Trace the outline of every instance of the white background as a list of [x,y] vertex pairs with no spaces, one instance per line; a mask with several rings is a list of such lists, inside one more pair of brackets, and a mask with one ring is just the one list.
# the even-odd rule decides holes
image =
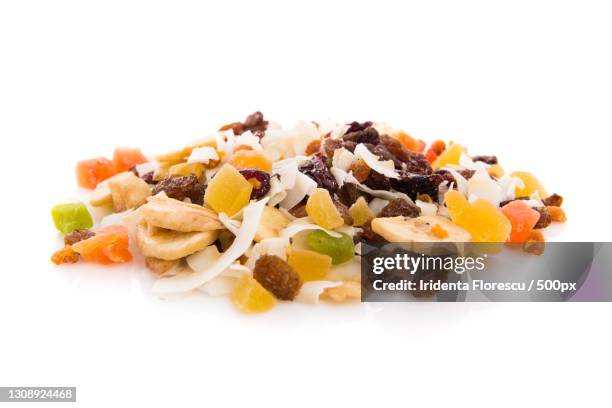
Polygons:
[[3,1],[0,6],[0,137],[2,141],[2,264],[0,275],[0,385],[77,385],[79,406],[439,406],[608,406],[611,356],[610,304],[415,304],[324,306],[285,305],[266,315],[251,318],[237,314],[227,300],[202,297],[161,301],[145,294],[150,281],[138,265],[116,268],[52,268],[47,259],[57,244],[48,210],[54,203],[77,193],[72,169],[79,159],[111,154],[115,145],[140,146],[149,155],[174,148],[257,109],[287,125],[298,119],[384,120],[422,139],[444,138],[463,142],[475,154],[497,154],[506,170],[532,170],[550,190],[565,195],[569,223],[557,238],[568,240],[609,240],[610,150],[612,100],[611,13],[605,1],[420,2],[242,2],[30,1]]

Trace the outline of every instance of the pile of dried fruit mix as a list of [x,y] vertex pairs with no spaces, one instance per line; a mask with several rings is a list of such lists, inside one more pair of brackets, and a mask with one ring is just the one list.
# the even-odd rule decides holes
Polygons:
[[[52,209],[54,224],[64,236],[64,247],[51,256],[55,264],[89,261],[105,264],[129,262],[135,249],[142,254],[147,267],[158,276],[152,290],[157,293],[173,293],[199,290],[214,296],[229,295],[233,303],[244,312],[261,312],[272,308],[278,300],[315,303],[322,299],[340,302],[360,296],[360,243],[370,241],[407,242],[505,242],[533,253],[541,252],[544,239],[541,230],[553,222],[565,222],[561,195],[549,195],[536,177],[526,172],[505,173],[495,156],[470,156],[463,145],[436,140],[429,146],[402,131],[377,123],[300,122],[288,130],[265,120],[259,111],[244,120],[226,125],[208,139],[153,158],[145,157],[139,149],[117,148],[112,159],[98,158],[78,162],[76,170],[78,185],[93,190],[88,203],[59,204]],[[95,226],[90,210],[105,208],[108,214]]]

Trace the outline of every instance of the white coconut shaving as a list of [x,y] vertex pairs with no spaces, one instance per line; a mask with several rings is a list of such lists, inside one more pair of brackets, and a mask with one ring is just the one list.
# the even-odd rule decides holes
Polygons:
[[309,217],[303,217],[305,218],[300,218],[290,223],[287,227],[280,231],[279,236],[283,238],[288,239],[302,231],[311,230],[320,230],[324,231],[329,235],[333,237],[338,238],[342,236],[334,231],[326,229],[316,224],[312,223]]
[[433,216],[437,214],[438,210],[438,206],[436,203],[432,203],[426,202],[420,200],[416,200],[415,202],[416,206],[420,208],[422,217],[423,216]]
[[284,237],[274,237],[265,239],[254,245],[250,252],[245,266],[250,269],[254,269],[256,261],[263,255],[273,255],[285,260],[287,259],[287,249],[289,245],[289,239]]
[[186,261],[189,266],[192,270],[196,272],[201,271],[206,269],[220,258],[221,255],[215,245],[210,245],[203,250],[186,257]]
[[502,192],[502,201],[511,200],[515,199],[515,192],[517,188],[524,188],[524,184],[523,180],[517,177],[506,174],[497,180],[497,184],[498,184]]
[[270,181],[270,190],[267,195],[269,199],[269,206],[275,206],[285,199],[287,195],[287,193],[281,182],[277,176],[273,176]]
[[295,184],[293,188],[287,191],[286,197],[280,202],[280,206],[286,209],[291,209],[302,201],[306,196],[311,194],[317,187],[317,183],[309,177],[302,173],[298,173],[296,177]]
[[481,161],[474,162],[465,152],[461,152],[459,160],[459,165],[462,167],[466,169],[478,171],[479,170],[486,170],[486,169],[491,166]]
[[294,300],[301,303],[314,304],[319,303],[320,296],[326,290],[324,289],[340,286],[343,282],[325,281],[310,281],[303,284],[298,294]]
[[160,279],[155,282],[152,289],[154,293],[179,293],[192,290],[210,281],[219,275],[246,251],[250,246],[254,238],[264,210],[268,200],[264,198],[260,201],[249,204],[244,210],[243,215],[243,222],[231,246],[221,256],[217,261],[205,269],[185,276],[177,276],[165,279]]
[[475,174],[468,180],[468,198],[470,202],[472,202],[478,199],[485,199],[496,207],[498,207],[503,198],[502,190],[498,183],[490,177],[486,170],[477,170]]
[[278,161],[273,163],[272,172],[274,174],[278,174],[280,178],[282,184],[285,189],[291,189],[294,187],[296,180],[298,174],[300,174],[298,168],[300,164],[309,160],[308,156],[298,156]]
[[151,172],[155,173],[158,169],[160,165],[156,162],[154,161],[150,161],[148,162],[136,165],[135,168],[136,172],[137,172],[139,177],[141,177],[146,174]]
[[215,138],[217,149],[226,153],[226,157],[230,157],[233,153],[235,140],[235,135],[232,129],[228,129],[230,130],[215,132]]
[[351,152],[344,148],[340,148],[335,150],[333,155],[332,162],[332,167],[340,169],[346,172],[348,172],[354,163],[358,162],[358,158]]
[[468,180],[464,177],[456,170],[452,168],[447,168],[448,171],[452,174],[456,184],[457,189],[462,195],[467,196],[468,194]]
[[256,151],[261,151],[264,149],[261,145],[259,137],[255,136],[249,129],[240,135],[235,137],[234,143],[235,143],[234,147],[243,146],[247,146],[251,148]]
[[230,294],[237,280],[231,277],[220,275],[208,282],[199,287],[198,290],[203,292],[210,296],[215,297],[225,296]]
[[203,146],[205,147],[200,147],[193,149],[187,161],[189,163],[202,163],[206,164],[213,160],[219,160],[219,156],[216,149],[208,146]]
[[325,119],[318,121],[319,127],[318,125],[319,131],[323,136],[329,135],[330,139],[337,139],[344,135],[349,126],[345,123],[330,119]]
[[383,161],[376,155],[369,151],[363,143],[359,143],[356,147],[354,151],[354,155],[358,158],[363,160],[371,169],[389,178],[397,179],[399,176],[394,167],[394,164],[392,160]]
[[241,222],[228,216],[224,213],[219,213],[218,216],[219,220],[225,227],[227,229],[232,233],[235,235],[237,235],[241,225]]
[[320,138],[320,133],[315,124],[307,121],[299,121],[294,128],[286,130],[278,129],[268,129],[265,134],[260,143],[267,152],[272,155],[273,159],[277,160],[281,158],[288,158],[304,154],[307,146],[313,141]]

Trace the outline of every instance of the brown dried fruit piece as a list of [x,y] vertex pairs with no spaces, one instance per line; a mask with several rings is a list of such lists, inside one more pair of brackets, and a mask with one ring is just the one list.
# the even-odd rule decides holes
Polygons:
[[523,250],[528,253],[536,255],[540,255],[544,253],[545,245],[545,241],[544,236],[541,231],[532,230],[529,235],[528,239],[523,245]]
[[487,164],[492,165],[498,164],[498,160],[496,156],[492,155],[480,155],[478,156],[474,156],[472,157],[472,161],[476,162],[478,161],[483,162]]
[[412,204],[405,200],[398,198],[388,203],[381,211],[378,215],[378,217],[394,217],[398,216],[411,217],[418,217],[420,214],[420,208],[413,204]]
[[358,233],[355,237],[357,241],[384,242],[387,241],[383,237],[374,232],[371,226],[371,220],[365,223],[362,227],[362,231]]
[[551,224],[552,220],[550,212],[547,207],[540,207],[534,209],[539,212],[540,216],[540,217],[534,227],[534,229],[541,229],[545,228]]
[[95,232],[85,229],[78,229],[64,236],[64,245],[69,246],[81,241],[95,236]]
[[338,199],[345,205],[349,207],[355,203],[359,197],[363,197],[368,203],[372,197],[367,193],[360,190],[352,183],[345,183],[339,190],[337,193]]
[[51,260],[54,264],[59,265],[65,263],[77,263],[80,257],[78,253],[73,250],[70,246],[67,246],[57,251],[52,255]]
[[563,202],[563,197],[555,193],[542,200],[545,206],[550,206],[561,207]]
[[271,255],[263,255],[257,261],[253,273],[253,277],[266,289],[275,295],[276,298],[283,300],[293,300],[298,293],[302,285],[302,282],[299,276],[287,262],[277,256]]
[[338,200],[333,198],[333,202],[345,223],[347,225],[352,225],[353,221],[353,218],[350,213],[347,206],[346,206]]
[[431,166],[424,155],[420,153],[414,153],[405,148],[398,140],[386,135],[382,135],[380,138],[380,146],[384,146],[388,152],[396,158],[399,162],[404,163],[408,172],[419,174],[431,174],[432,170]]
[[218,130],[222,131],[232,129],[235,135],[240,135],[246,131],[249,130],[254,133],[258,132],[262,132],[266,130],[268,125],[268,121],[265,121],[263,114],[259,111],[258,111],[248,116],[244,122],[234,122],[223,126]]
[[164,191],[168,197],[173,198],[182,202],[185,198],[190,198],[193,203],[201,204],[204,191],[203,187],[199,183],[197,176],[193,174],[186,176],[170,176],[160,181],[153,189],[152,195],[155,195],[162,191]]
[[326,157],[331,158],[333,157],[334,151],[345,146],[341,139],[336,139],[326,138],[323,142],[323,151]]

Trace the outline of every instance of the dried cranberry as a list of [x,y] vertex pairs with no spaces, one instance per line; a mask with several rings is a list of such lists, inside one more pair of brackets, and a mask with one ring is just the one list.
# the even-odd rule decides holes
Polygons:
[[247,180],[254,179],[259,183],[259,187],[254,187],[251,193],[251,199],[258,199],[263,197],[270,191],[271,185],[271,178],[269,174],[261,170],[257,169],[245,169],[239,171]]
[[480,155],[478,156],[474,156],[472,157],[472,161],[476,162],[478,161],[483,162],[490,165],[498,164],[498,160],[496,156],[492,155],[486,156],[488,155]]
[[412,199],[415,200],[418,194],[427,194],[433,198],[438,198],[438,186],[444,180],[442,176],[438,174],[433,174],[425,175],[406,172],[402,172],[399,179],[392,179],[391,182],[393,188],[406,194]]
[[308,163],[304,164],[299,167],[299,171],[308,176],[316,182],[317,182],[318,187],[323,188],[331,192],[336,192],[338,189],[338,184],[328,168],[327,160],[322,154],[315,154]]
[[170,176],[160,181],[153,189],[153,195],[157,194],[162,191],[164,191],[168,197],[182,201],[186,198],[191,198],[194,193],[194,190],[200,189],[198,178],[193,174],[186,176]]
[[401,198],[397,198],[388,203],[381,211],[378,215],[378,217],[394,217],[398,216],[411,217],[418,217],[421,211],[419,207]]
[[378,144],[380,141],[380,137],[378,132],[375,128],[369,127],[362,130],[355,131],[350,133],[346,133],[342,138],[346,141],[350,141],[356,143],[363,143]]
[[361,131],[372,126],[373,123],[370,121],[362,122],[362,123],[355,121],[354,121],[349,124],[348,123],[349,127],[346,131],[345,134],[351,133],[354,132]]

